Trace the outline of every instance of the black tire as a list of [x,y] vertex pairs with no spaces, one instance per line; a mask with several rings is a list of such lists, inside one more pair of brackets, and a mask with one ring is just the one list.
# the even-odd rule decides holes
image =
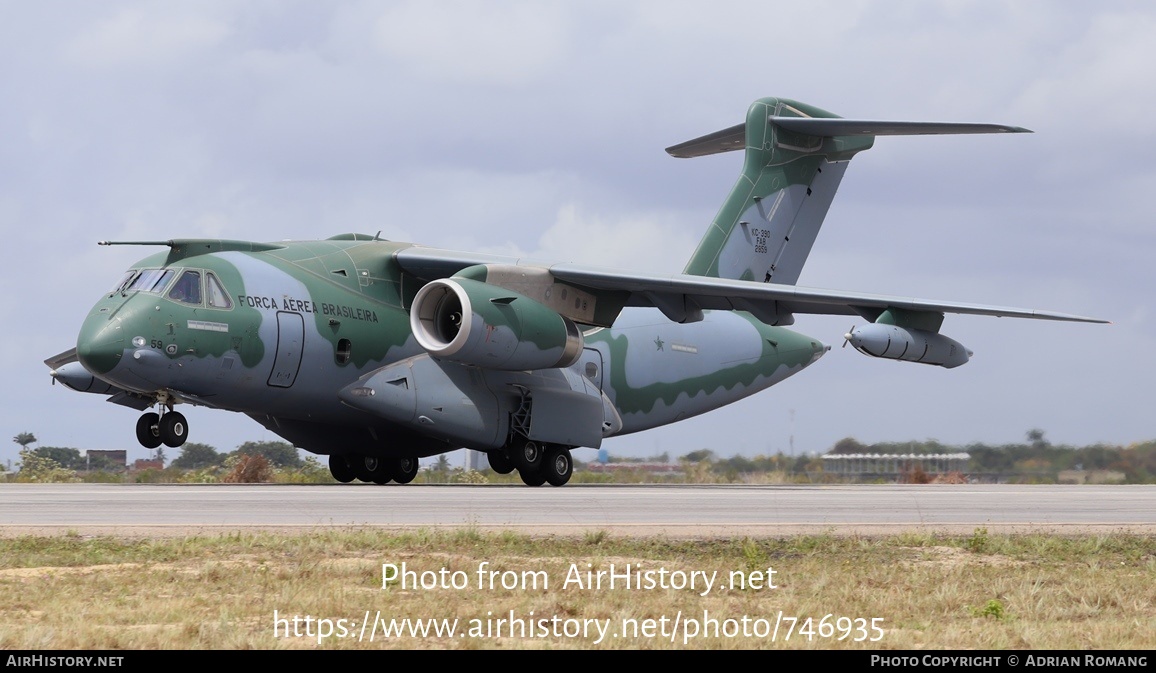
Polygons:
[[519,469],[519,475],[524,484],[528,486],[535,487],[542,486],[546,481],[546,476],[541,470],[535,471],[523,470]]
[[329,460],[329,469],[334,479],[341,483],[351,483],[356,477],[356,473],[345,455],[330,455]]
[[149,412],[142,415],[138,420],[136,426],[136,435],[139,443],[144,447],[148,449],[156,449],[161,445],[162,441],[158,426],[160,417],[157,413]]
[[545,453],[541,469],[547,482],[556,487],[565,485],[570,480],[573,470],[573,460],[569,449],[563,446],[552,446]]
[[538,472],[544,456],[543,446],[535,441],[526,439],[515,443],[509,450],[509,455],[514,465],[519,472],[534,473]]
[[490,467],[495,473],[504,475],[512,473],[516,467],[513,462],[507,455],[504,449],[497,449],[487,453],[488,462]]
[[365,456],[360,454],[348,454],[346,458],[357,480],[368,483],[372,482],[372,476],[366,468],[365,461]]
[[357,477],[360,481],[382,485],[387,484],[392,477],[387,460],[375,456],[353,455],[350,459]]
[[158,426],[159,435],[162,442],[168,447],[175,448],[182,446],[187,439],[188,433],[188,427],[186,418],[181,413],[171,411],[161,416]]
[[412,456],[404,456],[392,460],[392,478],[399,484],[406,484],[412,482],[418,473],[420,465],[419,458]]

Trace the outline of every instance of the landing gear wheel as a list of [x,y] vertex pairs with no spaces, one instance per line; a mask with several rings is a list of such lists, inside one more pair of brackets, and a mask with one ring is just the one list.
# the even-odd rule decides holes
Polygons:
[[573,467],[573,460],[569,449],[562,446],[552,446],[546,451],[541,471],[544,475],[545,480],[554,486],[561,486],[567,483],[572,475]]
[[187,438],[188,428],[186,419],[181,413],[171,411],[161,416],[158,426],[159,436],[162,442],[167,446],[173,448],[177,448],[184,444]]
[[509,453],[513,463],[520,473],[537,473],[542,463],[543,455],[543,450],[542,445],[532,440],[527,439],[517,443],[511,448]]
[[387,460],[374,456],[367,456],[359,455],[354,457],[354,460],[357,476],[362,482],[371,482],[380,485],[388,484],[392,477]]
[[356,478],[361,481],[368,483],[372,482],[373,476],[367,468],[366,463],[366,457],[361,454],[348,454],[347,458]]
[[539,470],[535,471],[523,470],[519,469],[519,475],[524,484],[528,486],[535,487],[541,486],[546,482],[547,478],[545,474]]
[[419,461],[416,457],[410,456],[404,456],[393,460],[392,473],[393,480],[400,484],[406,484],[411,482],[416,476],[420,466]]
[[513,472],[515,468],[513,461],[508,457],[504,449],[497,449],[487,453],[488,462],[490,467],[495,473],[504,475]]
[[334,479],[341,483],[351,483],[356,477],[356,473],[345,455],[330,455],[329,460],[329,469]]
[[161,445],[162,441],[158,427],[160,416],[156,413],[150,412],[142,415],[138,420],[136,426],[136,435],[139,443],[144,447],[148,449],[156,449]]

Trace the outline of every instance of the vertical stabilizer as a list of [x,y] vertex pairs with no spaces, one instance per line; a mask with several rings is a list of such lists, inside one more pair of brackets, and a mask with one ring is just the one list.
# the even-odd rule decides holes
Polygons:
[[1027,128],[983,123],[887,121],[845,119],[818,108],[787,99],[765,97],[751,104],[744,123],[666,149],[675,157],[694,157],[742,149],[746,151],[742,174],[685,268],[685,274],[795,285],[851,157],[871,147],[877,135],[901,135],[1031,133]]
[[690,157],[737,149],[745,149],[743,172],[684,270],[687,274],[795,285],[851,157],[873,145],[874,135],[816,135],[786,129],[776,121],[785,118],[838,118],[825,110],[786,99],[762,98],[751,105],[744,124],[667,149],[673,156]]

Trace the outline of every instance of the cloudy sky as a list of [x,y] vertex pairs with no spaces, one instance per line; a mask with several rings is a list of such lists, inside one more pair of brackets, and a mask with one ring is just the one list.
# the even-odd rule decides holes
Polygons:
[[[680,424],[607,442],[612,453],[680,455],[706,446],[723,455],[787,450],[820,452],[847,435],[868,442],[934,438],[950,443],[1019,441],[1033,427],[1058,444],[1127,443],[1156,438],[1152,391],[1156,362],[1156,228],[1152,225],[1156,146],[1156,8],[1141,2],[444,2],[20,2],[0,1],[0,251],[3,385],[0,425],[7,437],[30,430],[44,445],[131,449],[137,412],[51,384],[43,359],[71,347],[86,310],[144,250],[96,247],[98,239],[224,238],[266,240],[323,238],[351,230],[438,246],[656,271],[679,272],[731,186],[741,165],[740,153],[677,161],[662,152],[669,145],[740,122],[751,100],[772,95],[799,99],[851,118],[1001,122],[1032,128],[1034,135],[881,139],[851,164],[800,285],[1053,310],[1107,318],[1109,327],[948,315],[942,331],[976,352],[972,363],[955,370],[877,360],[838,347],[850,319],[800,316],[795,328],[837,347],[806,372],[742,403]],[[228,451],[244,441],[277,438],[241,415],[193,408],[190,437]],[[16,445],[4,441],[0,461],[16,457]]]

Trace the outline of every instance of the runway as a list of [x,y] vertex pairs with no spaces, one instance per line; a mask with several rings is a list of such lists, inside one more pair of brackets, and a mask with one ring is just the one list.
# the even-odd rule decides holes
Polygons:
[[1071,533],[1126,532],[1156,535],[1156,486],[964,485],[569,485],[562,487],[431,485],[222,485],[0,484],[0,535],[69,533],[165,536],[237,530],[304,530],[371,527],[386,529],[453,528],[519,531],[535,535],[580,534],[587,531],[684,537],[775,536],[810,533],[873,535],[909,531],[969,533],[980,527],[990,531]]

